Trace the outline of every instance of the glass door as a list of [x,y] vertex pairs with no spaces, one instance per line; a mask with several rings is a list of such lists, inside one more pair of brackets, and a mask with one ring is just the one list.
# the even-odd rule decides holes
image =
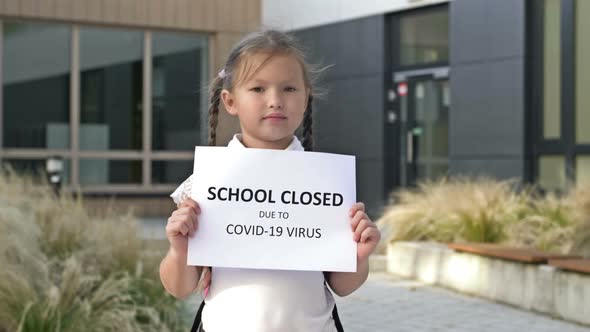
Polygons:
[[449,5],[447,3],[394,13],[386,16],[386,32],[385,65],[387,70],[384,76],[383,114],[384,130],[384,189],[386,197],[399,188],[413,185],[423,179],[435,178],[448,172],[448,154],[449,78],[450,73],[449,64]]
[[401,114],[400,129],[400,177],[402,186],[412,186],[421,180],[436,179],[447,174],[449,161],[448,160],[449,115],[450,97],[448,78],[436,78],[431,75],[408,78],[406,81],[397,83]]

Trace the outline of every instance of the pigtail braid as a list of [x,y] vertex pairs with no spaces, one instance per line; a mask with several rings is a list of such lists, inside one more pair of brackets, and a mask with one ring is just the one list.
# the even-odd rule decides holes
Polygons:
[[209,119],[209,125],[208,146],[216,146],[216,131],[218,123],[219,106],[221,97],[220,97],[223,86],[223,79],[220,77],[216,77],[211,85],[210,94]]
[[313,141],[313,134],[312,130],[313,124],[312,111],[312,107],[313,97],[311,93],[308,98],[307,107],[304,113],[302,133],[303,138],[302,143],[305,151],[313,151],[314,144]]
[[[209,125],[208,146],[216,146],[216,131],[218,123],[219,106],[221,99],[221,92],[223,88],[224,79],[218,76],[211,82],[210,95],[209,118]],[[211,267],[203,266],[201,272],[200,277],[197,283],[197,292],[202,293],[205,288],[209,287],[211,278]]]

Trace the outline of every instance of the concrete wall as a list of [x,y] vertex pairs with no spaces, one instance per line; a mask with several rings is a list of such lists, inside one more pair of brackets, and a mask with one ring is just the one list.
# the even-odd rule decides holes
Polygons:
[[370,213],[376,215],[383,202],[383,129],[382,114],[384,105],[382,96],[384,64],[384,16],[380,15],[321,27],[299,30],[294,33],[309,50],[311,62],[333,66],[326,70],[319,85],[328,93],[316,103],[315,116],[315,137],[317,151],[357,155],[357,198],[366,203]]
[[587,304],[590,297],[590,275],[564,271],[547,265],[527,264],[454,251],[441,244],[414,242],[396,242],[387,246],[387,271],[400,276],[419,280],[426,283],[442,286],[464,293],[479,296],[525,309],[546,314],[590,326],[590,308]]
[[492,174],[499,178],[523,177],[525,164],[525,1],[521,0],[458,0],[450,2],[450,64],[451,68],[450,81],[451,98],[450,135],[450,173]]

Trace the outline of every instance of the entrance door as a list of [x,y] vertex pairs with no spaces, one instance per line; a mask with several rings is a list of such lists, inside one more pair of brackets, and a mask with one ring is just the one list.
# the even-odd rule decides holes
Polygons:
[[400,174],[399,178],[402,186],[412,186],[421,180],[436,179],[447,174],[448,169],[449,112],[450,98],[448,77],[436,77],[432,75],[423,75],[421,76],[406,77],[403,81],[396,83],[399,100],[400,118],[399,129],[399,156]]
[[[429,179],[436,179],[447,174],[448,168],[448,152],[449,96],[448,79],[415,78],[408,81],[408,94],[404,97],[408,100],[404,104],[402,100],[402,130],[404,134],[401,150],[405,158],[405,163],[402,167],[406,174],[401,177],[406,179],[406,185],[415,185],[417,181]],[[403,112],[406,112],[406,122],[403,121]]]

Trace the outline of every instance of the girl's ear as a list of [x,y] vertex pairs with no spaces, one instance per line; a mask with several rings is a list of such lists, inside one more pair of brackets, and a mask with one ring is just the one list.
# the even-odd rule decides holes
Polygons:
[[221,99],[224,105],[225,110],[230,114],[230,115],[235,116],[237,115],[237,111],[235,103],[235,99],[232,93],[226,89],[223,89],[221,93]]

